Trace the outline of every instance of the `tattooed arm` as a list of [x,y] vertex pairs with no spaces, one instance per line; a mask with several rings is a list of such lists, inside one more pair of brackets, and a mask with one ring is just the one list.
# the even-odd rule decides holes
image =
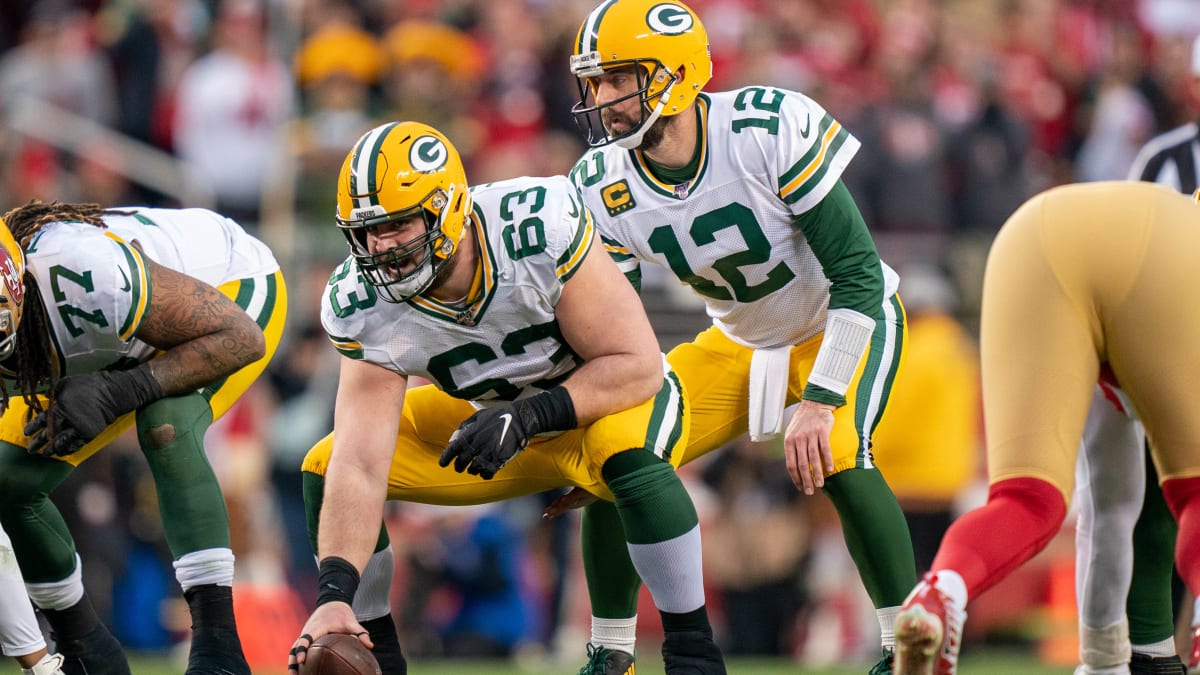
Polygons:
[[167,396],[192,390],[229,375],[262,357],[266,351],[264,335],[254,320],[231,300],[209,285],[194,278],[155,263],[147,255],[146,260],[151,290],[150,305],[135,335],[141,340],[164,352],[150,362],[151,371]]

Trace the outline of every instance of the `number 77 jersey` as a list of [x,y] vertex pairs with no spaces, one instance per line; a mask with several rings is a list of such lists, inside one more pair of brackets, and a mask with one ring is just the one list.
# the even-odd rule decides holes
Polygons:
[[[825,325],[830,283],[809,242],[794,221],[818,203],[833,189],[860,143],[817,103],[800,93],[767,87],[748,87],[739,90],[699,95],[695,108],[700,130],[695,172],[683,183],[670,184],[655,176],[641,152],[609,145],[587,152],[570,173],[594,216],[608,252],[628,276],[637,271],[643,260],[663,265],[702,297],[715,324],[734,340],[752,348],[797,344],[820,333]],[[876,289],[880,302],[895,291],[899,278],[883,263],[884,288]],[[835,221],[822,226],[839,227]]]

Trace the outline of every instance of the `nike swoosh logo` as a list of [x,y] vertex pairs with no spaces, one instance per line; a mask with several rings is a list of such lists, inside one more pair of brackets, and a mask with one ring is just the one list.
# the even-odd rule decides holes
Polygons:
[[806,115],[806,119],[804,128],[800,132],[801,138],[807,138],[809,134],[811,127],[811,115]]
[[130,291],[131,287],[130,281],[123,268],[119,268],[122,276],[123,277],[124,287],[119,290],[122,292]]
[[500,416],[504,421],[504,425],[497,445],[502,445],[512,420],[511,414],[505,413]]

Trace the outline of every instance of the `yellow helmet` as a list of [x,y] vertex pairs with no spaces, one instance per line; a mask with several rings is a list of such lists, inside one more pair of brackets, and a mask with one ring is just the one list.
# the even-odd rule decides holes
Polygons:
[[17,331],[23,312],[23,303],[25,290],[24,277],[26,268],[24,252],[5,223],[0,218],[0,360],[7,359],[15,349]]
[[[365,278],[388,302],[403,302],[426,290],[458,248],[472,204],[464,168],[459,153],[445,136],[430,126],[415,122],[393,122],[376,127],[363,135],[345,159],[338,180],[336,223],[347,238],[352,254]],[[423,234],[384,251],[372,253],[368,247],[367,234],[382,225],[416,216],[421,215],[426,226]],[[397,263],[414,257],[417,263],[410,272],[400,273]]]
[[[706,31],[698,16],[687,6],[675,0],[605,0],[588,14],[578,32],[570,62],[571,72],[579,78],[580,101],[572,110],[578,124],[588,134],[588,143],[593,147],[615,142],[624,149],[637,147],[648,129],[659,117],[676,115],[689,107],[712,76],[712,60]],[[639,80],[637,93],[602,105],[595,105],[596,78],[608,68],[634,66]],[[642,104],[642,120],[628,131],[612,137],[599,117],[602,109],[623,101],[634,95],[639,96]],[[674,77],[682,67],[683,73],[679,80]]]

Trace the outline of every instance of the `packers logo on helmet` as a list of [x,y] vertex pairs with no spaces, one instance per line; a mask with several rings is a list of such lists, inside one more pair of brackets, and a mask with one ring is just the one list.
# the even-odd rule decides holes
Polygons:
[[[352,255],[364,277],[387,302],[403,302],[425,291],[457,250],[471,207],[471,198],[461,159],[457,151],[446,137],[431,127],[417,122],[393,122],[372,129],[361,137],[344,161],[338,180],[336,223],[346,236]],[[418,217],[423,225],[421,233],[404,241],[379,235],[382,231]]]
[[23,313],[23,304],[25,289],[24,276],[26,267],[24,253],[5,223],[0,219],[0,336],[0,360],[8,358],[15,350],[17,330]]
[[655,32],[667,35],[680,35],[691,29],[694,24],[691,13],[685,8],[673,3],[663,3],[650,8],[646,20],[648,26]]
[[425,173],[436,171],[446,164],[449,154],[445,144],[435,136],[423,136],[412,143],[409,157],[409,161],[414,170]]
[[[645,134],[659,117],[670,117],[688,109],[712,76],[712,63],[706,31],[698,16],[682,2],[657,0],[605,0],[586,17],[578,32],[569,67],[579,81],[580,101],[572,110],[578,125],[588,136],[588,143],[594,147],[614,142],[626,149],[639,147]],[[613,100],[597,101],[599,79],[605,71],[629,68],[637,79],[637,90]],[[605,111],[634,97],[640,101],[640,120],[615,135],[605,123]]]

